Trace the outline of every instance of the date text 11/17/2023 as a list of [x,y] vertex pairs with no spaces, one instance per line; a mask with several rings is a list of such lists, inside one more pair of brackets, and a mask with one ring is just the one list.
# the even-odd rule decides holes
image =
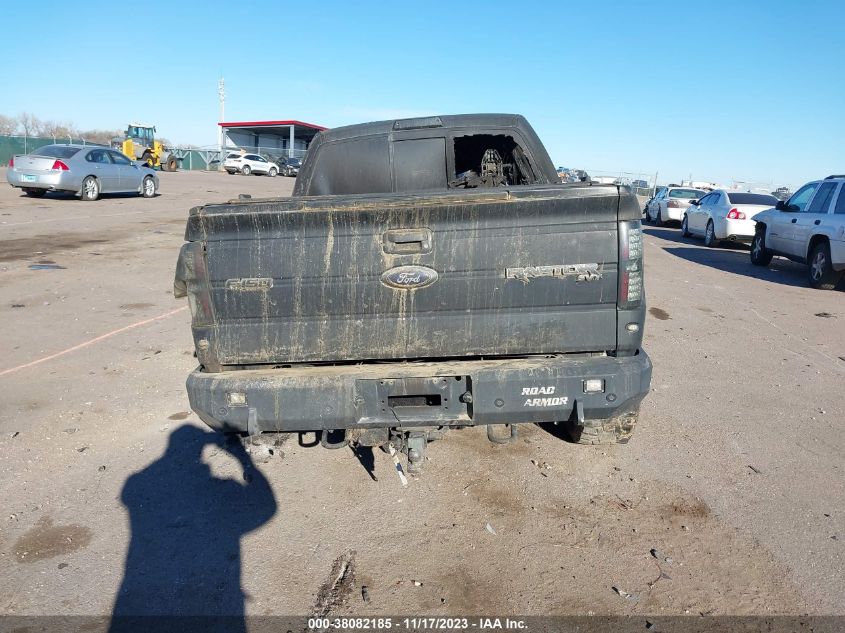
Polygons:
[[526,630],[528,626],[524,620],[511,618],[485,617],[466,618],[462,617],[419,617],[392,618],[388,617],[358,617],[308,618],[308,629],[321,630],[409,630],[413,631],[424,630]]

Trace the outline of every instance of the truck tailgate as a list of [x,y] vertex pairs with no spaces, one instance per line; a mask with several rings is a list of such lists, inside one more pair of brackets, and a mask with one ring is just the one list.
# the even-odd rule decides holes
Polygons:
[[619,192],[616,186],[544,185],[514,189],[408,195],[390,194],[241,201],[192,209],[177,273],[177,285],[186,288],[191,299],[195,340],[212,366],[279,364],[309,362],[497,356],[614,350],[616,346]]

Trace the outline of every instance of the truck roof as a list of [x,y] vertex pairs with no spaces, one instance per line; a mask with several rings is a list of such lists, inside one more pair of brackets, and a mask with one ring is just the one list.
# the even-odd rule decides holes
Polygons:
[[494,128],[510,127],[531,130],[530,126],[524,116],[513,114],[497,114],[473,114],[443,115],[389,120],[365,123],[339,127],[323,131],[319,135],[324,142],[332,141],[357,137],[388,133],[394,130],[404,130],[428,128],[483,128],[487,127]]

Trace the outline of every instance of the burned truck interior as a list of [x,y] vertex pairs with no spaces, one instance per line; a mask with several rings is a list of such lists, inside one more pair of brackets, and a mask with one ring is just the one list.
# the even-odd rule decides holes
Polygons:
[[449,182],[449,188],[470,188],[508,186],[532,184],[536,182],[533,172],[523,150],[511,136],[498,134],[476,134],[454,137],[454,161],[456,177]]

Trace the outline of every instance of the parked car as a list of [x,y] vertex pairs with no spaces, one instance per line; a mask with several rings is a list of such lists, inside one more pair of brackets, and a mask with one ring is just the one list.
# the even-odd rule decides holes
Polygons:
[[257,154],[238,154],[230,153],[226,158],[224,162],[224,169],[230,174],[240,173],[244,175],[249,175],[253,173],[267,175],[274,178],[280,171],[279,167],[276,163],[272,162]]
[[769,194],[714,190],[698,200],[692,200],[682,219],[681,230],[684,237],[692,235],[703,237],[705,245],[709,247],[718,246],[721,240],[744,242],[751,242],[755,233],[755,222],[751,217],[766,209],[773,208],[778,202],[777,198]]
[[293,157],[285,158],[281,164],[281,174],[285,176],[293,177],[297,176],[302,165],[301,159]]
[[137,193],[145,197],[153,197],[159,189],[159,179],[155,171],[143,164],[130,160],[120,152],[105,147],[73,144],[44,146],[24,155],[15,155],[10,161],[6,176],[8,183],[13,187],[20,188],[29,197],[40,197],[51,191],[74,193],[87,201],[97,200],[103,193]]
[[641,346],[645,316],[641,216],[637,199],[627,188],[586,182],[560,186],[553,164],[536,133],[522,116],[478,114],[384,121],[320,131],[312,142],[290,198],[208,205],[191,217],[175,272],[174,297],[189,296],[198,364],[186,382],[191,406],[209,426],[226,433],[320,432],[326,448],[390,446],[407,455],[412,469],[424,464],[426,445],[454,426],[487,426],[488,438],[499,443],[515,438],[515,423],[559,422],[581,445],[629,440],[651,379],[651,362]]
[[653,196],[647,200],[643,208],[642,213],[645,214],[647,213],[648,207],[655,198],[659,195],[667,190],[667,187],[663,186],[655,188]]
[[753,218],[756,222],[756,230],[751,247],[751,260],[754,265],[767,266],[775,254],[800,263],[808,263],[809,283],[813,288],[832,290],[842,278],[845,271],[845,175],[836,175],[804,185],[786,201],[779,201],[774,208],[757,214]]
[[669,186],[663,191],[657,194],[648,204],[646,208],[646,220],[661,226],[667,221],[673,220],[680,222],[687,208],[692,200],[700,198],[707,194],[704,190],[684,187],[675,187]]

